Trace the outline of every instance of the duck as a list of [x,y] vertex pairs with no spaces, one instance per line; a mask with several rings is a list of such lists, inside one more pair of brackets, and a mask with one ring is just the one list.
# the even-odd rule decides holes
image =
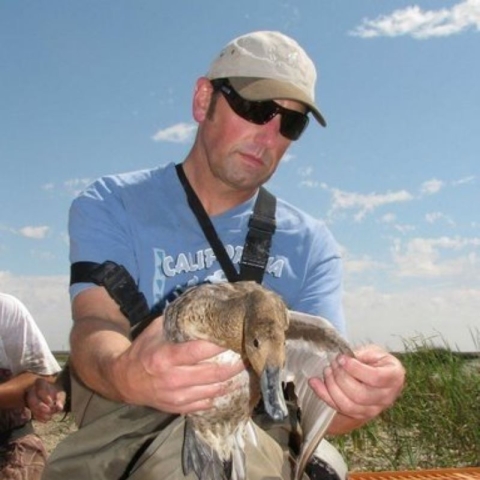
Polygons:
[[303,441],[292,472],[292,479],[300,480],[308,462],[325,435],[336,412],[318,397],[308,385],[308,378],[321,376],[324,369],[339,353],[355,356],[349,344],[326,319],[288,309],[282,298],[275,292],[253,281],[240,281],[232,283],[203,283],[189,288],[165,308],[164,315],[164,334],[167,341],[177,343],[203,339],[224,347],[225,351],[210,360],[220,363],[232,363],[242,359],[247,368],[231,380],[227,394],[215,399],[211,409],[186,415],[182,460],[182,466],[185,476],[193,471],[199,480],[247,480],[245,449],[246,438],[257,443],[252,417],[255,406],[262,400],[266,414],[274,421],[284,420],[288,414],[283,388],[286,383],[293,384],[301,414]]

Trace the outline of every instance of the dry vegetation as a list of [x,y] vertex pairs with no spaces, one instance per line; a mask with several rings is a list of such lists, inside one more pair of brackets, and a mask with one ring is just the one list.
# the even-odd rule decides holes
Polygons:
[[38,422],[34,422],[35,431],[41,436],[43,440],[48,453],[51,453],[59,441],[70,433],[75,431],[76,428],[70,416],[64,419],[62,415],[58,415],[55,419],[45,424]]

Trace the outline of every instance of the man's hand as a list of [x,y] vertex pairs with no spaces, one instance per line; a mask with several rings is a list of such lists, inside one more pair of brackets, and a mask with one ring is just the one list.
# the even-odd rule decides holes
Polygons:
[[126,402],[147,405],[166,412],[184,414],[210,408],[214,398],[227,394],[232,384],[231,379],[246,368],[241,360],[233,364],[221,364],[209,360],[226,350],[208,341],[198,340],[175,344],[167,342],[163,339],[163,318],[159,317],[136,339],[115,364],[113,372],[122,380],[119,388]]
[[31,411],[34,419],[41,422],[48,422],[56,414],[63,411],[66,397],[66,392],[58,385],[50,382],[43,378],[38,378],[34,384],[34,385],[27,389],[25,396],[25,401],[26,405]]
[[344,355],[339,355],[335,361],[324,371],[324,380],[317,378],[310,379],[310,385],[318,396],[338,412],[329,431],[334,434],[343,433],[359,426],[374,418],[393,404],[400,394],[403,388],[405,380],[405,371],[401,363],[396,357],[375,345],[369,345],[355,352],[356,357],[352,358]]
[[112,400],[147,406],[170,413],[184,414],[210,408],[214,398],[223,395],[232,388],[232,378],[245,369],[243,362],[239,361],[234,364],[220,364],[208,361],[225,350],[207,341],[200,340],[177,344],[166,342],[163,331],[163,317],[158,317],[132,342],[129,337],[130,325],[115,303],[102,286],[83,291],[74,299],[73,306],[74,326],[71,335],[71,365],[77,375],[89,387],[101,395]]

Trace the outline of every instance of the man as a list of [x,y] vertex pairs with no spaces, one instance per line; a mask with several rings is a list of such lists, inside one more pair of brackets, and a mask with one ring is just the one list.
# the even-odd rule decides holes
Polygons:
[[42,441],[34,432],[31,422],[31,416],[25,405],[25,392],[39,378],[52,381],[60,367],[49,349],[43,336],[26,307],[14,297],[0,292],[0,479],[5,480],[32,480],[40,479],[46,460],[46,452]]
[[[195,141],[182,166],[186,180],[194,191],[234,264],[238,264],[258,190],[273,174],[292,141],[296,141],[306,127],[309,113],[322,125],[326,123],[314,100],[316,73],[313,62],[295,41],[277,32],[254,32],[231,41],[215,60],[206,75],[197,80],[193,97],[193,116],[198,125]],[[174,165],[102,178],[93,184],[73,202],[70,215],[71,263],[112,261],[124,266],[136,281],[150,308],[163,303],[176,289],[206,281],[224,280],[225,276],[189,205]],[[228,392],[229,380],[244,369],[241,363],[220,366],[205,361],[223,350],[205,340],[173,345],[162,341],[162,316],[157,317],[133,342],[129,337],[130,323],[103,286],[82,282],[71,285],[74,324],[71,334],[71,366],[83,383],[105,398],[175,414],[184,414],[211,408],[213,399]],[[341,302],[341,259],[335,242],[324,224],[279,199],[276,211],[276,229],[263,284],[281,295],[291,309],[324,316],[344,333],[344,320]],[[357,359],[340,357],[325,373],[325,379],[311,378],[311,386],[319,396],[338,411],[328,433],[340,434],[367,422],[393,403],[403,387],[404,371],[399,361],[378,347],[367,347],[357,352]],[[180,467],[181,446],[180,442],[167,453],[177,461],[169,472],[167,460],[163,461],[163,478],[183,478]],[[270,478],[281,478],[279,472],[270,472]]]

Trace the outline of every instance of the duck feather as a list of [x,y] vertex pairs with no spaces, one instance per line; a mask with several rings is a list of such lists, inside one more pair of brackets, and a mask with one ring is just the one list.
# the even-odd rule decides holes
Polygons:
[[293,382],[301,414],[301,423],[304,439],[292,478],[300,480],[306,465],[325,434],[335,414],[334,410],[318,398],[308,384],[309,377],[323,377],[323,371],[339,353],[353,355],[349,345],[324,318],[289,310],[277,294],[249,280],[233,283],[203,284],[189,289],[168,306],[165,312],[164,329],[166,340],[180,342],[203,338],[229,350],[210,360],[217,362],[235,362],[240,357],[246,362],[247,370],[232,379],[231,393],[216,399],[211,410],[187,415],[182,460],[185,475],[193,470],[199,479],[232,480],[246,480],[244,447],[246,435],[255,444],[256,440],[251,417],[254,408],[262,396],[267,413],[275,420],[282,420],[287,412],[282,386],[284,382]]
[[296,397],[301,414],[301,423],[303,439],[299,455],[297,459],[293,479],[297,480],[301,479],[306,466],[325,434],[335,414],[335,410],[320,399],[308,385],[308,380],[313,377],[323,378],[323,371],[340,352],[353,357],[353,352],[348,344],[327,320],[320,317],[294,311],[289,311],[290,322],[286,337],[286,361],[283,373],[283,381],[293,383]]

